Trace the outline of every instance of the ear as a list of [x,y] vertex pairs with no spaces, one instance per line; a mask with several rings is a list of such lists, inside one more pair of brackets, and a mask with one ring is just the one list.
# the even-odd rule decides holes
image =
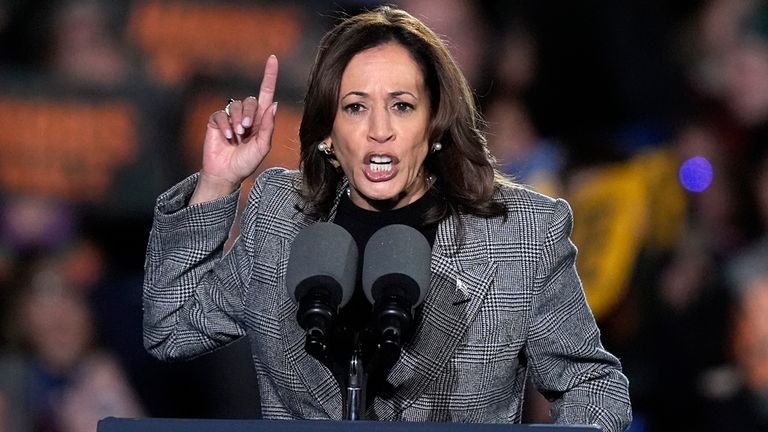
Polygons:
[[325,154],[326,160],[332,164],[336,170],[340,170],[340,163],[336,157],[333,150],[332,141],[331,137],[327,137],[321,141],[318,145],[318,149]]

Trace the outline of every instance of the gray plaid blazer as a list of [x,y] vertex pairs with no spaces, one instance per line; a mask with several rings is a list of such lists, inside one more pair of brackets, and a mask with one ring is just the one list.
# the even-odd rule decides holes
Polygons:
[[[526,378],[529,371],[538,390],[554,399],[553,412],[556,423],[600,425],[606,431],[624,431],[631,418],[628,384],[617,359],[603,348],[595,321],[587,304],[575,266],[576,249],[569,239],[573,219],[567,202],[551,199],[521,187],[503,188],[496,196],[508,209],[507,220],[461,215],[461,225],[452,217],[441,222],[431,256],[431,289],[424,303],[421,321],[386,380],[396,389],[393,398],[376,398],[367,415],[382,420],[478,422],[519,422]],[[241,218],[240,235],[229,254],[222,253],[237,211],[238,192],[212,202],[186,207],[198,177],[194,174],[158,198],[145,265],[144,296],[144,335],[146,348],[158,358],[168,360],[190,358],[215,349],[247,334],[250,339],[265,419],[341,419],[343,394],[330,371],[304,351],[304,333],[295,320],[297,307],[285,291],[285,276],[291,242],[300,229],[317,221],[297,211],[299,172],[271,168],[258,177]],[[459,225],[463,242],[457,241]]]

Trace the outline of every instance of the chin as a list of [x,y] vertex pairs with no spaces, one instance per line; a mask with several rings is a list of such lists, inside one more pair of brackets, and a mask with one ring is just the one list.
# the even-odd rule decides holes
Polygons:
[[385,205],[387,204],[392,205],[396,203],[399,199],[399,195],[389,194],[361,194],[362,197],[367,201],[373,204],[378,203]]
[[403,194],[402,189],[388,186],[386,187],[367,187],[359,191],[361,195],[370,201],[387,201],[398,200]]
[[398,207],[404,194],[393,191],[369,191],[358,191],[359,196],[373,208],[381,210],[386,209],[390,209]]

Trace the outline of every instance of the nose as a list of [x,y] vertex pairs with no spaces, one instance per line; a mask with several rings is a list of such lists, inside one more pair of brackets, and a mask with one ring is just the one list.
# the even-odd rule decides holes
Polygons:
[[386,142],[390,140],[394,137],[394,133],[391,122],[389,111],[385,108],[371,110],[371,114],[369,117],[369,126],[368,139],[380,143]]

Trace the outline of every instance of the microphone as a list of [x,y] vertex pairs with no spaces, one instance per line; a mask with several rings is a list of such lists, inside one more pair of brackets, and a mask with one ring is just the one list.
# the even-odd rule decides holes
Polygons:
[[431,248],[425,237],[413,227],[396,224],[385,226],[372,235],[365,248],[362,279],[364,292],[368,299],[374,306],[374,313],[378,328],[379,339],[378,348],[390,353],[398,353],[403,342],[403,335],[407,334],[412,321],[414,308],[421,304],[429,291]]
[[354,291],[357,272],[358,250],[353,237],[343,228],[333,223],[319,222],[305,228],[298,233],[291,246],[286,275],[286,287],[291,298],[298,303],[297,321],[306,332],[305,350],[316,358],[323,359],[327,351],[327,337],[339,308],[345,305],[350,299]]

